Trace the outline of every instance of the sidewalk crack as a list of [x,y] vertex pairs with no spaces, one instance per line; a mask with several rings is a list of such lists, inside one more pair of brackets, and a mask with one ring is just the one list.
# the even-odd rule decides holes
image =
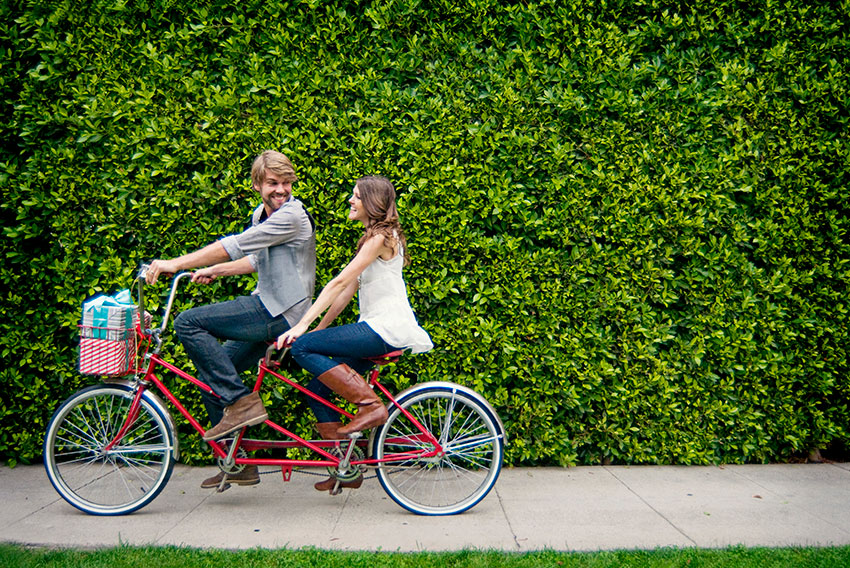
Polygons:
[[515,531],[511,523],[503,502],[502,497],[497,486],[493,490],[497,497],[501,511],[506,522],[515,545],[518,550],[522,549],[518,536]]
[[0,530],[5,530],[10,528],[17,524],[21,523],[37,514],[42,512],[57,503],[66,503],[62,497],[57,495],[57,497],[51,501],[42,506],[30,511],[30,512],[5,524],[0,526]]
[[[791,500],[787,494],[777,492],[755,478],[751,477],[745,473],[739,468],[730,468],[730,471],[739,477],[762,488],[763,492],[771,495],[779,499],[785,499],[785,502],[810,518],[820,520],[846,534],[850,534],[846,526],[837,523],[828,518],[813,513],[810,509]],[[833,464],[809,464],[814,466],[821,465],[833,467],[843,471],[849,473],[846,469]]]
[[188,518],[203,505],[208,501],[214,497],[215,493],[214,491],[207,495],[199,501],[192,507],[186,511],[184,515],[183,515],[168,528],[163,530],[164,531],[155,538],[155,542],[159,543],[163,539],[167,537],[169,533],[179,526],[181,526],[187,518]]
[[619,477],[616,474],[612,469],[607,466],[602,466],[605,470],[630,492],[634,495],[650,509],[670,526],[689,541],[694,546],[698,546],[695,540],[682,530],[665,515],[657,509]]

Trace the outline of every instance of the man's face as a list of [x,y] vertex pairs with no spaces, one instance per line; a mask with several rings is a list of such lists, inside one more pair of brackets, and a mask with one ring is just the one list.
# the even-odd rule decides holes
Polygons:
[[255,185],[253,188],[259,192],[267,215],[271,215],[275,211],[276,211],[291,197],[292,191],[292,182],[284,182],[280,176],[272,172],[266,171],[265,179],[259,187]]

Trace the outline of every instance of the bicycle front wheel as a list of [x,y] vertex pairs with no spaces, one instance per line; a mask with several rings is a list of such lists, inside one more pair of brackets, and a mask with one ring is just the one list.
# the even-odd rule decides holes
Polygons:
[[169,479],[174,465],[174,433],[163,410],[143,397],[137,417],[120,441],[107,450],[107,446],[118,434],[124,424],[134,396],[132,388],[121,385],[95,385],[75,393],[56,410],[48,426],[44,443],[44,462],[48,477],[56,490],[66,501],[78,509],[93,515],[120,515],[130,513],[146,505],[158,495]]
[[[484,404],[480,404],[475,397],[447,386],[443,385],[423,389],[399,401],[399,406],[407,411],[437,439],[444,450],[442,455],[422,458],[421,453],[429,451],[434,447],[425,440],[419,429],[395,406],[386,423],[376,432],[373,457],[377,459],[393,459],[378,466],[377,476],[383,488],[396,503],[414,513],[424,515],[448,515],[460,513],[474,506],[486,496],[495,484],[501,469],[503,456],[503,439],[495,418]],[[403,454],[415,453],[421,454],[407,457]]]

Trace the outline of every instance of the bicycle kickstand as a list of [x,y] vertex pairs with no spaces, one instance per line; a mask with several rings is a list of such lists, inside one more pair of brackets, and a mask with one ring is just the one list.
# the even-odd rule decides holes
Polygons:
[[[350,440],[345,456],[337,467],[337,471],[347,472],[350,464],[351,456],[356,445],[356,441],[362,436],[361,432],[357,431],[349,434],[348,436]],[[341,480],[337,477],[335,477],[335,483],[333,488],[328,492],[332,495],[339,495],[342,491],[341,486]]]

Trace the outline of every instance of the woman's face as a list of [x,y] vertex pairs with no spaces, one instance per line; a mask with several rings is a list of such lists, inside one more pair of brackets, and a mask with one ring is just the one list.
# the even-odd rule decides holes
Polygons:
[[350,220],[360,221],[367,226],[369,218],[364,206],[360,198],[360,192],[358,186],[355,185],[352,196],[349,200],[350,208],[348,216]]

